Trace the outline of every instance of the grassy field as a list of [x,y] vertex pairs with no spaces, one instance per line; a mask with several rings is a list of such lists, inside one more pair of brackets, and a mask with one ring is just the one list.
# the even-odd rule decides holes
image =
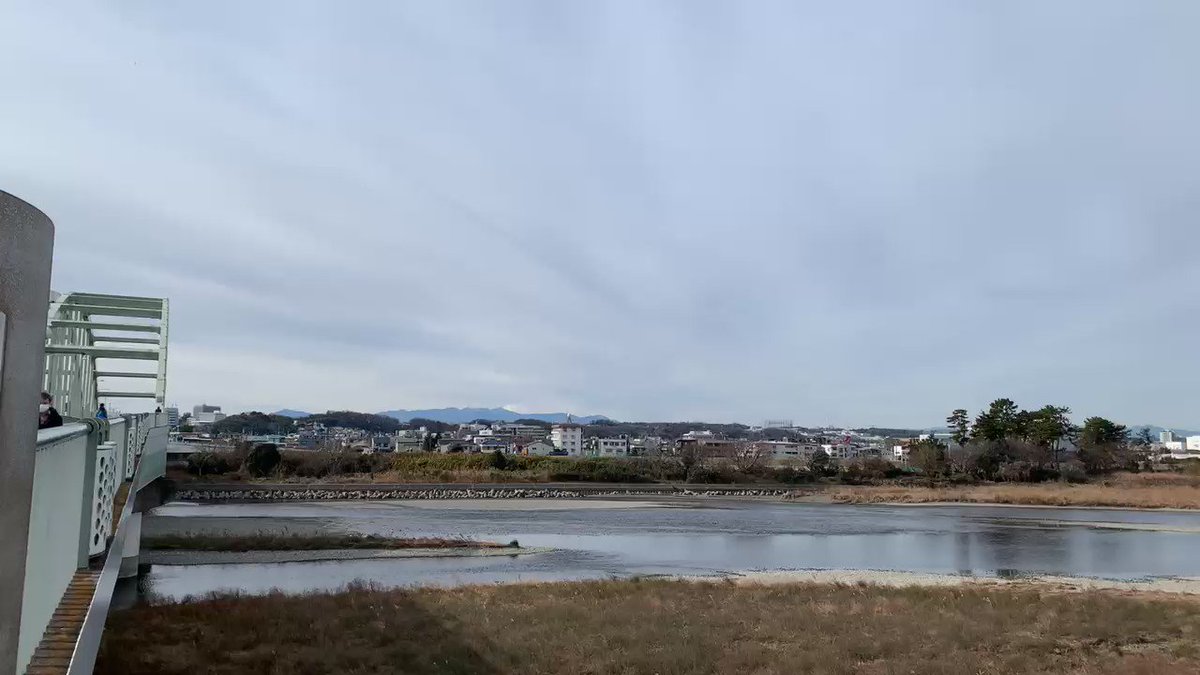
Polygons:
[[215,596],[189,603],[143,606],[110,615],[96,673],[117,675],[184,674],[464,673],[477,674],[524,673],[639,673],[882,674],[1042,673],[1117,674],[1200,673],[1200,601],[1171,596],[1147,597],[1107,592],[1061,593],[1020,587],[900,588],[804,584],[768,586],[660,581],[608,581],[414,590],[351,589],[342,593],[259,597]]
[[284,535],[257,534],[253,535],[166,535],[142,537],[141,548],[161,550],[222,551],[244,552],[248,551],[367,549],[388,549],[503,548],[502,544],[451,538],[391,538],[357,534],[337,535]]
[[925,503],[948,502],[986,503],[1052,506],[1085,506],[1155,508],[1200,509],[1200,481],[1197,477],[1177,474],[1157,473],[1153,474],[1119,474],[1099,482],[1084,484],[1051,483],[1029,484],[996,484],[942,487],[894,486],[851,486],[830,488],[824,495],[833,502],[857,504],[872,503]]

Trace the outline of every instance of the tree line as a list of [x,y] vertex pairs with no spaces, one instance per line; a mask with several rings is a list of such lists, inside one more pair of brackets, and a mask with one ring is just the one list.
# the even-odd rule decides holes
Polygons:
[[1146,461],[1147,431],[1133,444],[1125,426],[1099,416],[1087,417],[1080,426],[1071,421],[1071,408],[1060,405],[1047,405],[1031,410],[1022,409],[1010,398],[998,398],[973,417],[963,408],[956,409],[945,419],[957,450],[948,454],[945,444],[933,438],[912,446],[910,457],[914,464],[930,475],[959,472],[991,480],[1044,480],[1061,477],[1080,471],[1094,475],[1119,470],[1139,470]]

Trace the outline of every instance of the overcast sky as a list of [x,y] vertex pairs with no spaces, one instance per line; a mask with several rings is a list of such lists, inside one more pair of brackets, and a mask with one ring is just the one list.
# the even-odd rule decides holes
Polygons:
[[931,425],[959,406],[977,409],[1002,394],[1026,406],[1056,403],[1127,422],[1200,427],[1200,39],[1200,3],[1083,0],[743,2],[165,2],[8,3],[0,15],[0,187],[42,208],[56,222],[54,288],[168,297],[171,303],[169,400],[187,408],[204,400],[234,410],[493,406],[641,419],[744,421],[786,417],[807,424]]

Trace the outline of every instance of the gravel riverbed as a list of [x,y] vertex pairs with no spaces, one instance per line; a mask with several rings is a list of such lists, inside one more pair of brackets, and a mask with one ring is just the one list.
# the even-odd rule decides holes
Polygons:
[[577,490],[553,488],[465,488],[447,487],[414,489],[401,487],[377,488],[355,487],[284,487],[206,488],[181,486],[174,492],[173,499],[185,501],[244,501],[248,502],[281,501],[371,500],[523,499],[581,499],[591,497],[636,496],[669,496],[692,497],[724,496],[747,497],[781,497],[790,494],[791,490],[772,488],[737,488],[692,490],[680,489],[665,492],[659,488],[648,488],[643,490],[626,488],[609,490],[599,489]]

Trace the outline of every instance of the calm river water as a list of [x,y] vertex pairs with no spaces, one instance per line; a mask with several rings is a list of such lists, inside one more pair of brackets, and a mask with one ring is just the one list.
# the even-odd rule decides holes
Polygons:
[[151,595],[174,598],[228,588],[255,593],[277,588],[289,591],[336,589],[356,579],[390,586],[421,584],[449,585],[521,580],[552,580],[662,574],[718,574],[748,570],[845,569],[995,575],[1045,574],[1126,579],[1200,575],[1200,516],[1188,513],[960,506],[846,506],[743,501],[484,501],[435,502],[407,501],[252,504],[168,504],[155,510],[151,530],[218,529],[247,532],[272,530],[350,532],[405,536],[459,536],[501,542],[517,539],[525,547],[552,547],[555,551],[513,557],[367,560],[330,562],[177,566],[152,565],[146,587]]

